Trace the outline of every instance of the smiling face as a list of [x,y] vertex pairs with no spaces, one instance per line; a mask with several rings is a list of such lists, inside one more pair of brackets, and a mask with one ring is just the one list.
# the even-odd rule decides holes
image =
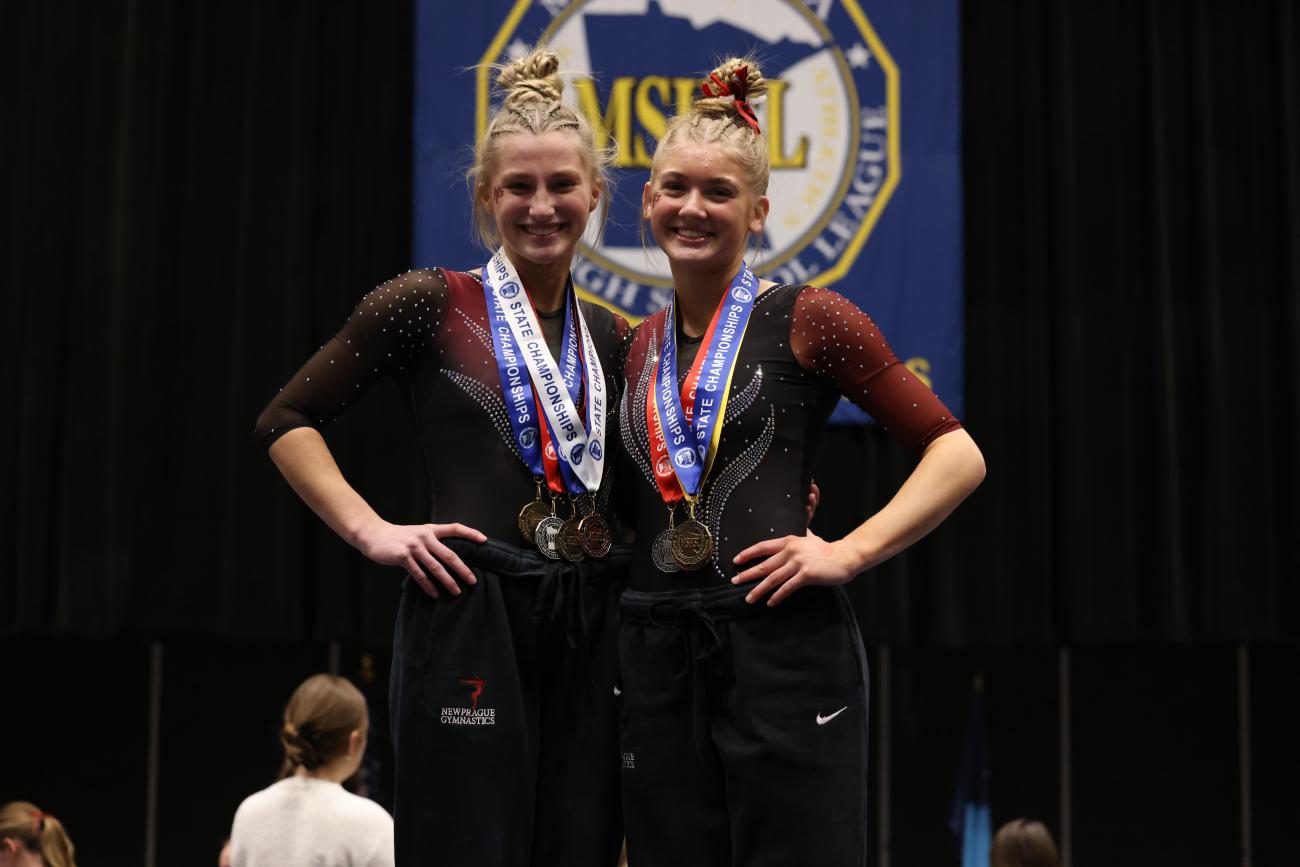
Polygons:
[[580,142],[573,134],[553,131],[538,135],[519,133],[510,135],[501,142],[489,182],[480,191],[483,205],[491,214],[507,254],[517,267],[528,265],[567,267],[600,194],[591,169],[584,160]]
[[667,255],[675,273],[681,269],[724,272],[729,276],[738,271],[750,236],[762,232],[769,209],[768,197],[755,195],[740,163],[722,147],[683,141],[674,144],[656,157],[655,174],[643,190],[643,218],[649,221],[656,241]]

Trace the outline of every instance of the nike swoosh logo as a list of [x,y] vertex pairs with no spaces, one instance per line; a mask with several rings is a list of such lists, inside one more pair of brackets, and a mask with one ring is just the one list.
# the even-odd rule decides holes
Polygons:
[[613,693],[615,697],[621,696],[622,693],[620,689],[616,686],[613,689]]
[[847,705],[837,711],[826,716],[819,714],[816,717],[816,724],[820,726],[826,724],[847,710]]

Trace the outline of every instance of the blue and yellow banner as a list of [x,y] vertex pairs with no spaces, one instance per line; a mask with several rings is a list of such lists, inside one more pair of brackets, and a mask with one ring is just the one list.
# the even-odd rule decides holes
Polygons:
[[[962,317],[959,38],[957,0],[812,0],[575,0],[484,0],[452,10],[442,2],[419,0],[417,10],[414,152],[414,259],[417,264],[473,268],[489,257],[475,243],[464,173],[471,161],[472,144],[494,109],[490,65],[519,57],[531,44],[544,40],[559,56],[566,81],[565,100],[587,115],[599,139],[619,144],[609,219],[601,239],[592,226],[580,249],[573,276],[580,293],[638,320],[666,305],[672,291],[666,262],[659,252],[646,253],[639,232],[639,201],[656,141],[669,118],[694,97],[701,77],[724,55],[756,53],[771,84],[757,115],[769,140],[771,212],[763,248],[750,264],[758,275],[778,281],[831,286],[853,300],[879,322],[900,358],[958,414],[962,412]],[[865,415],[843,402],[836,419],[861,420]]]

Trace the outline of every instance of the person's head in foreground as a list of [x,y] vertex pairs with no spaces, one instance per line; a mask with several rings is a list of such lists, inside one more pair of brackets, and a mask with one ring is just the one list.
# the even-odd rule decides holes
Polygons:
[[75,867],[74,847],[62,825],[57,819],[28,802],[16,801],[0,806],[0,867]]
[[327,674],[318,674],[307,679],[295,690],[286,707],[280,737],[285,757],[281,772],[282,777],[293,775],[308,776],[341,782],[355,774],[363,759],[368,732],[368,711],[364,697],[354,685],[345,678]]
[[1059,854],[1051,834],[1041,822],[1019,818],[1004,824],[994,837],[990,855],[991,867],[1059,867]]

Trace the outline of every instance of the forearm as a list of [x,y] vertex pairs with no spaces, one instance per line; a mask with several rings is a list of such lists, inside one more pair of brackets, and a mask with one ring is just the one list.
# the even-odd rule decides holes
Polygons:
[[367,529],[383,522],[380,517],[360,495],[348,484],[319,432],[309,426],[288,431],[268,449],[271,459],[296,493],[330,528],[351,545],[363,550],[362,537]]
[[850,554],[854,573],[865,571],[894,556],[931,532],[980,484],[985,474],[985,464],[981,452],[965,430],[957,430],[939,437],[927,448],[917,466],[887,505],[841,540]]

